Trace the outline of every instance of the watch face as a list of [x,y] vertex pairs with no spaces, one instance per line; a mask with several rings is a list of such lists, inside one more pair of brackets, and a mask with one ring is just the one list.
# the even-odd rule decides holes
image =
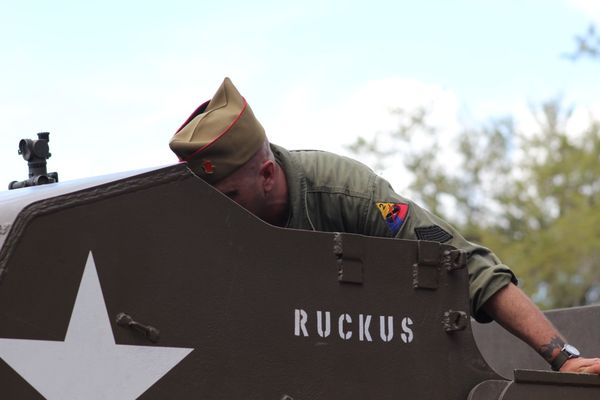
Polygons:
[[580,353],[578,349],[571,345],[567,344],[564,344],[566,345],[562,348],[567,352],[571,354],[571,355],[576,357],[580,356]]

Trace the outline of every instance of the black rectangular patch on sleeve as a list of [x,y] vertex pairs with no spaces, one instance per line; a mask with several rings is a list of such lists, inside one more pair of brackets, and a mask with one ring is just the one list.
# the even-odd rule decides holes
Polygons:
[[416,235],[419,240],[436,241],[434,242],[444,243],[452,239],[453,237],[452,235],[440,227],[441,226],[433,225],[432,226],[422,227],[418,227],[414,229]]

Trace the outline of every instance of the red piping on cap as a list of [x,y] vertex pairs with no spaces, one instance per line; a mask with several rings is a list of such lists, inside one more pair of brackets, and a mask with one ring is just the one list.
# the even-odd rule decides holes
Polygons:
[[190,122],[197,116],[205,111],[205,110],[210,102],[210,100],[201,104],[176,131],[175,134],[176,135]]
[[186,157],[179,159],[186,161],[190,160],[197,154],[203,150],[211,146],[226,134],[237,122],[241,117],[247,107],[247,103],[244,97],[241,98],[245,101],[242,109],[236,118],[231,122],[227,128],[216,137],[213,141],[206,144],[192,153],[192,154]]

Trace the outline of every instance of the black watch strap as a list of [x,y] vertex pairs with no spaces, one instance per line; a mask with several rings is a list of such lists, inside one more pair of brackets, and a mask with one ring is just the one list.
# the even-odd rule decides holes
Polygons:
[[570,357],[567,353],[562,350],[561,350],[559,354],[550,362],[552,370],[557,371],[559,371],[566,361],[570,359]]
[[559,353],[550,363],[552,370],[557,371],[563,366],[565,362],[572,358],[576,358],[579,357],[579,351],[572,346],[567,344],[563,347]]

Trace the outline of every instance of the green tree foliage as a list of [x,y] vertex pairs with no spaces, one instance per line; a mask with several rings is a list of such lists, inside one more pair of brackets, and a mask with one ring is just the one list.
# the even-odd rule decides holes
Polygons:
[[[518,132],[512,118],[496,119],[477,129],[465,129],[447,143],[448,132],[442,132],[428,125],[426,112],[422,109],[411,112],[398,111],[401,126],[385,140],[380,133],[373,142],[361,138],[349,147],[354,153],[374,155],[384,164],[391,155],[400,153],[406,168],[415,175],[409,188],[410,194],[433,212],[442,216],[458,227],[467,238],[492,248],[519,276],[523,289],[543,308],[554,308],[588,304],[600,300],[600,125],[594,121],[581,135],[569,135],[565,128],[572,114],[554,99],[534,110],[539,125],[536,132]],[[386,143],[385,150],[379,143]]]
[[580,136],[568,135],[565,129],[570,116],[570,112],[562,112],[558,101],[543,104],[539,121],[539,131],[523,139],[523,148],[526,154],[519,166],[523,172],[522,178],[518,179],[503,201],[513,207],[508,207],[506,216],[509,220],[522,219],[521,231],[514,231],[521,240],[507,243],[505,259],[517,266],[523,277],[524,288],[545,307],[568,307],[597,301],[600,279],[600,211],[597,206],[600,199],[600,125],[595,121]]

